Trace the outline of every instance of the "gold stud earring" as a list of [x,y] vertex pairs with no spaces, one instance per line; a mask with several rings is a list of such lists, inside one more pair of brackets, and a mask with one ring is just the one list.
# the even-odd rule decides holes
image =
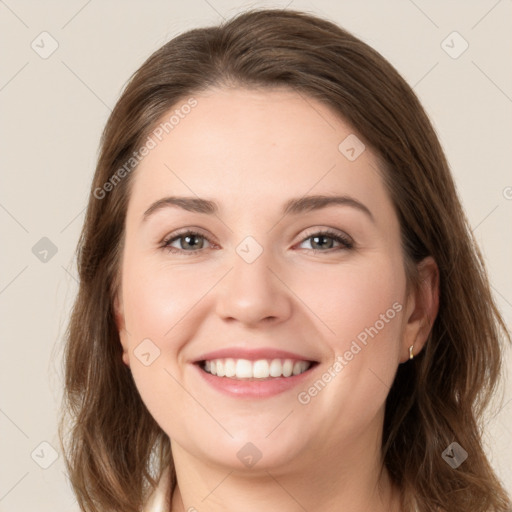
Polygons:
[[413,346],[412,344],[409,348],[409,358],[411,361],[414,357],[413,352]]

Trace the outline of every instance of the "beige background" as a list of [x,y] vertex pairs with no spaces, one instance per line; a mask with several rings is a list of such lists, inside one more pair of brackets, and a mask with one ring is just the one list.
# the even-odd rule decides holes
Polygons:
[[[0,287],[1,332],[0,387],[0,511],[78,511],[66,479],[56,433],[56,416],[62,390],[60,348],[69,310],[77,288],[74,255],[96,157],[100,133],[125,81],[151,53],[176,34],[193,27],[214,24],[250,6],[288,7],[318,13],[340,24],[381,52],[415,89],[435,125],[450,162],[464,206],[487,261],[494,294],[509,326],[512,318],[512,284],[509,270],[512,253],[511,229],[512,205],[511,143],[512,139],[512,0],[453,1],[341,1],[327,0],[242,3],[222,0],[156,1],[38,1],[0,0],[0,42],[3,50],[0,77],[0,105],[2,110],[0,216],[2,239]],[[512,493],[512,387],[509,381],[496,415],[489,419],[486,430],[487,450],[501,478]],[[455,30],[470,46],[457,58],[452,57],[464,48],[464,40],[452,35],[442,43]],[[46,236],[58,251],[53,255],[47,241],[38,242]],[[510,351],[507,357],[507,374],[512,374]],[[48,57],[53,44],[59,47]]]

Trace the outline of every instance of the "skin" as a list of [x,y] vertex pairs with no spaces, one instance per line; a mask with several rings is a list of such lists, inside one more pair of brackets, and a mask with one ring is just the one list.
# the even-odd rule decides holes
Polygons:
[[[323,104],[288,90],[213,89],[195,96],[198,105],[144,158],[134,175],[126,220],[126,234],[121,267],[121,285],[115,308],[125,364],[130,367],[143,401],[170,439],[179,482],[171,510],[246,511],[398,511],[398,494],[382,465],[380,452],[385,400],[399,364],[407,362],[411,344],[416,355],[421,351],[438,308],[438,271],[431,257],[420,264],[421,286],[408,291],[401,246],[399,221],[378,169],[378,161],[369,147],[354,161],[349,161],[337,147],[354,130]],[[273,347],[298,353],[318,362],[303,385],[268,398],[241,399],[227,396],[207,385],[191,362],[202,353],[227,347]],[[296,396],[318,380],[366,327],[372,326],[395,302],[403,307],[307,405],[299,402]],[[317,194],[352,196],[370,209],[374,219],[351,206],[332,206],[298,215],[281,215],[282,204],[288,199]],[[176,208],[162,208],[143,220],[144,213],[155,201],[171,195],[207,198],[219,203],[218,215],[195,213]],[[162,241],[183,228],[199,229],[206,238],[192,239],[193,250],[182,237],[172,242],[179,255],[162,248]],[[329,238],[320,246],[310,237],[328,227],[349,236],[355,242],[352,250]],[[252,236],[262,248],[262,254],[250,265],[235,250],[247,236]],[[150,339],[161,354],[147,367],[133,353],[143,339]],[[250,441],[263,455],[254,467],[245,467],[236,453]]]

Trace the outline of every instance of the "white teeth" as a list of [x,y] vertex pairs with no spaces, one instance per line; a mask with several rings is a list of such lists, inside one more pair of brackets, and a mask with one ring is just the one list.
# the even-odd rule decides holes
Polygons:
[[283,370],[283,366],[280,360],[276,359],[275,359],[271,361],[269,372],[270,370],[270,375],[273,377],[280,377],[282,374]]
[[217,360],[216,363],[216,368],[217,376],[221,377],[225,376],[224,363],[224,361],[222,360]]
[[283,375],[284,377],[288,377],[292,375],[293,371],[293,365],[294,367],[293,361],[289,360],[285,360],[283,366]]
[[251,361],[240,359],[236,361],[236,377],[240,379],[243,378],[249,378],[253,377],[253,373]]
[[303,369],[302,362],[295,362],[295,363],[293,367],[293,375],[297,375],[303,372],[304,371]]
[[253,363],[252,368],[252,375],[256,378],[268,378],[269,376],[269,364],[267,360],[258,360]]
[[224,377],[240,379],[267,379],[270,377],[288,377],[301,374],[310,368],[311,363],[306,361],[295,361],[288,359],[276,359],[268,360],[264,359],[253,361],[242,359],[218,359],[206,361],[204,363],[203,369],[207,372],[220,377]]
[[226,359],[225,362],[224,368],[226,377],[234,377],[236,374],[236,363],[234,359]]

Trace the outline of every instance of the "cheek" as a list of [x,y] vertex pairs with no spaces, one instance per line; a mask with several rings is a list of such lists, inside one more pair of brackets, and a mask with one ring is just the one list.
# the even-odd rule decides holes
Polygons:
[[[200,298],[208,289],[208,282],[204,283],[190,272],[181,271],[177,268],[158,268],[157,264],[127,261],[123,284],[123,292],[124,308],[127,325],[127,329],[140,336],[154,339],[159,345],[163,339],[172,339],[177,326],[182,319],[186,317]],[[132,344],[137,341],[132,339]]]
[[370,263],[364,262],[351,265],[333,265],[324,269],[317,275],[312,274],[297,284],[297,293],[310,310],[314,312],[324,325],[324,330],[329,344],[336,353],[342,353],[350,347],[352,340],[359,339],[363,344],[366,337],[370,339],[372,334],[376,337],[375,328],[380,338],[397,343],[401,329],[401,317],[400,312],[405,290],[405,274],[403,268],[398,265],[393,258],[374,258]]
[[[347,415],[362,421],[369,421],[384,402],[391,386],[398,366],[404,305],[402,304],[405,291],[405,274],[394,258],[375,258],[370,265],[362,264],[329,270],[315,287],[304,287],[302,292],[304,300],[321,319],[326,327],[321,330],[328,334],[323,338],[332,355],[332,364],[324,379],[328,384],[315,400],[318,406],[329,408],[339,421],[340,428],[346,428],[348,420]],[[324,283],[320,294],[318,286]]]
[[[191,310],[198,300],[207,290],[202,291],[193,286],[185,274],[174,269],[162,269],[149,262],[127,258],[123,271],[123,303],[129,342],[130,368],[136,385],[142,399],[151,414],[164,431],[171,432],[169,426],[172,425],[172,435],[185,435],[186,431],[181,428],[193,419],[187,418],[189,411],[181,405],[189,399],[180,384],[183,380],[182,367],[178,364],[181,348],[186,342],[187,336],[182,333],[187,329]],[[174,419],[179,414],[179,423]]]
[[131,370],[140,395],[154,418],[158,421],[180,410],[179,403],[190,400],[179,383],[184,381],[184,355],[183,350],[195,336],[197,330],[205,316],[206,295],[220,278],[208,269],[200,273],[191,266],[178,266],[146,260],[140,256],[134,255],[125,259],[123,270],[123,301]]

